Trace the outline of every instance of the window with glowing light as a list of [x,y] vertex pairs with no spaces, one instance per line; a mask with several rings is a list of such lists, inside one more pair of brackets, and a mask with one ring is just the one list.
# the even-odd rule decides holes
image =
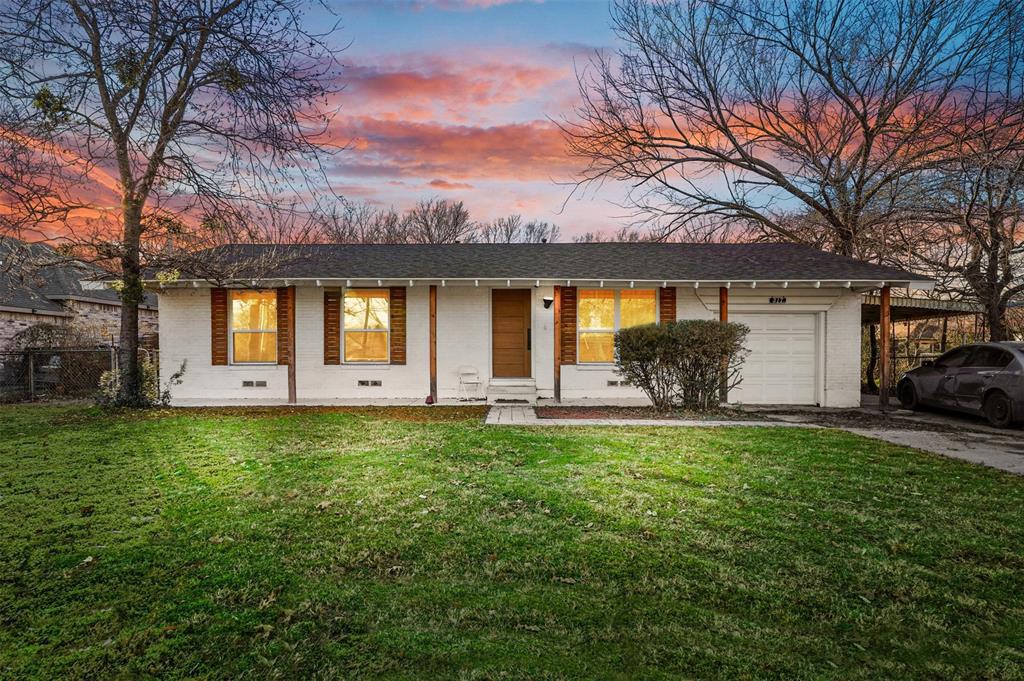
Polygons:
[[254,364],[277,363],[277,296],[275,291],[251,290],[234,290],[230,292],[231,304],[232,364]]
[[345,290],[343,305],[344,328],[343,332],[344,360],[348,363],[387,363],[389,359],[389,291],[385,289]]
[[657,323],[657,291],[652,289],[626,289],[622,290],[600,289],[581,289],[578,293],[577,313],[578,363],[614,363],[614,334],[617,329]]

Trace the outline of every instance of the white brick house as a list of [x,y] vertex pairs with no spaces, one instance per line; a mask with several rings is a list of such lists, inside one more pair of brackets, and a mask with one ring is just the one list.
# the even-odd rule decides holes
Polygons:
[[247,261],[261,264],[243,277],[217,282],[185,277],[171,284],[150,283],[160,298],[163,379],[187,361],[183,383],[172,391],[176,404],[358,403],[385,400],[450,400],[466,396],[491,399],[642,400],[642,393],[618,380],[611,353],[611,335],[624,325],[687,319],[730,319],[751,327],[742,385],[729,395],[733,402],[807,404],[846,408],[859,403],[860,293],[882,287],[928,288],[932,282],[917,275],[791,245],[761,244],[607,244],[234,246],[211,251],[207,260],[239,266]]

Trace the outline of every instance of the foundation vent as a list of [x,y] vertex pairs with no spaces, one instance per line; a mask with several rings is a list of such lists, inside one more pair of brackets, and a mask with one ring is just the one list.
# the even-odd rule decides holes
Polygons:
[[360,387],[382,387],[382,380],[358,380],[357,384]]

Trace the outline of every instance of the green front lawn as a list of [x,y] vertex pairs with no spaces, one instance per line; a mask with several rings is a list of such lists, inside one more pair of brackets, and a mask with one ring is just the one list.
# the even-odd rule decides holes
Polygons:
[[484,427],[476,410],[238,411],[108,415],[93,408],[0,408],[0,678],[220,677],[273,678],[753,678],[1022,678],[1024,666],[1024,479],[832,431],[751,428],[705,429],[527,429]]

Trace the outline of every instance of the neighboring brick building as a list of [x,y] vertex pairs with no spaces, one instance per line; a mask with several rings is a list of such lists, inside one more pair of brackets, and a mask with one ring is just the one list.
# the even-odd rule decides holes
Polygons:
[[[41,244],[27,244],[4,238],[0,243],[0,351],[6,349],[14,335],[38,323],[72,324],[85,334],[95,338],[98,344],[115,344],[119,331],[121,306],[118,294],[111,289],[85,287],[82,282],[103,273],[98,267],[78,261],[62,262],[58,254],[49,247]],[[147,294],[144,304],[140,309],[140,336],[156,335],[158,328],[157,300],[153,294]]]

